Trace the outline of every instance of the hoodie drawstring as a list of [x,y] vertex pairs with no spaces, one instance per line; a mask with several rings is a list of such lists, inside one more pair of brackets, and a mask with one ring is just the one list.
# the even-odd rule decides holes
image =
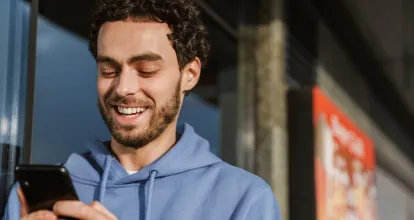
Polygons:
[[[112,162],[112,158],[108,155],[105,159],[105,163],[100,189],[98,201],[102,204],[103,204],[105,192],[106,190],[106,184],[108,179],[110,168],[110,166]],[[154,184],[157,173],[157,171],[153,169],[150,173],[149,180],[149,187],[147,199],[146,203],[146,207],[145,220],[150,220],[151,212],[151,208],[153,192]]]
[[153,189],[154,184],[157,173],[157,171],[156,170],[152,170],[150,174],[149,181],[149,187],[147,201],[146,207],[146,211],[145,220],[150,220],[151,210],[152,199]]
[[103,203],[104,196],[106,189],[106,185],[109,173],[110,167],[112,160],[113,159],[109,156],[108,155],[105,159],[105,165],[104,170],[100,187],[100,191],[98,200],[102,205]]

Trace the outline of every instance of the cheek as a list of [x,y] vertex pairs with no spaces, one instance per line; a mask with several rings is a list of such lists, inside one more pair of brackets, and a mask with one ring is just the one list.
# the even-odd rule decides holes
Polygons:
[[111,80],[107,79],[98,79],[97,82],[97,91],[100,98],[104,96],[109,90],[111,85]]
[[142,84],[142,90],[149,96],[154,100],[157,106],[161,106],[165,104],[172,96],[175,92],[177,87],[177,83],[179,83],[179,79],[174,79],[171,77],[158,77],[160,78],[148,80],[145,84]]

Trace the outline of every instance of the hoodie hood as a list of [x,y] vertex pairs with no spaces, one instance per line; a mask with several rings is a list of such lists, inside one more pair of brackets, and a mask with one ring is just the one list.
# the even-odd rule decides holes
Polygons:
[[158,159],[145,167],[135,174],[129,175],[122,165],[116,159],[105,144],[100,141],[96,141],[88,145],[90,152],[82,155],[76,154],[72,154],[67,160],[64,165],[69,171],[74,178],[81,179],[88,182],[98,184],[102,182],[104,171],[107,171],[107,179],[108,183],[119,185],[124,184],[133,183],[139,181],[147,180],[153,171],[157,172],[156,178],[159,178],[180,173],[207,166],[221,161],[218,157],[211,153],[209,143],[197,134],[191,126],[187,124],[183,124],[177,128],[177,132],[179,139],[177,143],[166,153]]

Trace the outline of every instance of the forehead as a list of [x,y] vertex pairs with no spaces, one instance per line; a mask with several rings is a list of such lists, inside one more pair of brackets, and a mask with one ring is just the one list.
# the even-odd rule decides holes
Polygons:
[[98,55],[107,55],[122,58],[129,56],[134,56],[141,53],[151,52],[161,54],[159,55],[174,53],[173,47],[167,36],[171,31],[166,23],[148,22],[120,21],[108,22],[102,25],[98,37]]

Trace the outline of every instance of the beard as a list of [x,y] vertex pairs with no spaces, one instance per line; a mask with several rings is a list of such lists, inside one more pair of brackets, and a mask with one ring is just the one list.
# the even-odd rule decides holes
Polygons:
[[[116,97],[112,98],[104,97],[104,103],[100,102],[98,99],[98,105],[100,113],[107,126],[110,131],[112,136],[116,141],[124,146],[136,149],[140,148],[148,144],[158,138],[173,121],[175,120],[179,113],[181,98],[180,94],[181,90],[181,80],[179,80],[173,94],[164,105],[158,108],[153,108],[154,105],[143,101],[138,102],[136,99],[125,97]],[[137,103],[146,104],[145,106],[149,108],[145,111],[152,109],[153,111],[148,126],[142,131],[138,132],[134,131],[135,126],[131,125],[127,126],[119,126],[117,129],[114,124],[113,119],[108,110],[113,107],[108,105],[104,106],[105,103],[111,103],[126,104]]]

